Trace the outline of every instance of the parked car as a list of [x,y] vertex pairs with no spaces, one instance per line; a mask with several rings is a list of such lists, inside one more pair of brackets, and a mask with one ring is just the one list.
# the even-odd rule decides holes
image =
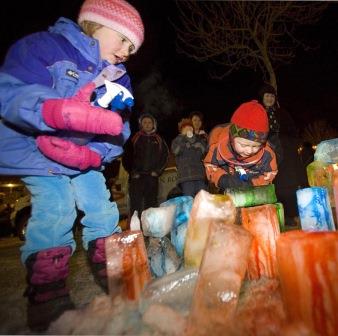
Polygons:
[[12,234],[12,228],[10,220],[10,216],[11,210],[10,205],[6,203],[5,196],[4,198],[5,194],[4,193],[0,193],[0,236],[7,236],[11,234]]
[[10,177],[3,177],[0,181],[0,213],[1,235],[6,236],[10,235],[17,234],[17,230],[15,225],[12,219],[12,213],[15,209],[18,200],[25,196],[29,193],[24,184],[18,178]]
[[19,238],[21,240],[25,240],[25,236],[27,224],[30,216],[31,214],[31,199],[30,194],[28,194],[24,196],[17,199],[14,205],[13,211],[11,212],[10,219],[15,233]]

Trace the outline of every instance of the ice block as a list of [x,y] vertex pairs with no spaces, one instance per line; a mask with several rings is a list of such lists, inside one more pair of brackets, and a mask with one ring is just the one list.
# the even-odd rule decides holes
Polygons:
[[178,256],[174,247],[171,243],[170,238],[166,237],[161,238],[149,237],[147,247],[148,262],[150,267],[151,273],[154,277],[161,277],[167,274],[173,273],[177,271],[181,265],[182,259]]
[[279,222],[280,232],[284,232],[285,230],[285,222],[284,207],[282,203],[278,202],[273,204],[276,206],[278,220]]
[[327,189],[322,187],[311,187],[297,190],[296,192],[298,208],[301,225],[302,230],[318,231],[335,230],[330,202],[329,201]]
[[297,230],[286,232],[281,234],[277,242],[277,262],[280,279],[283,298],[287,312],[289,321],[295,323],[303,323],[318,335],[324,335],[331,336],[338,335],[338,236],[338,232],[331,231],[327,232],[313,232]]
[[308,180],[309,186],[314,187],[318,186],[319,187],[323,187],[327,188],[329,195],[330,202],[331,206],[334,206],[333,191],[333,177],[334,165],[319,161],[314,161],[308,165],[306,169],[307,173]]
[[191,311],[188,318],[187,327],[187,335],[225,335],[227,328],[231,324],[235,314],[242,282],[247,266],[248,255],[252,238],[251,234],[246,230],[240,226],[232,224],[225,224],[221,221],[217,220],[211,220],[209,234],[198,276],[193,296]]
[[188,223],[193,202],[193,197],[189,196],[180,196],[175,198],[170,199],[160,204],[160,207],[172,205],[172,204],[176,205],[175,217],[174,220],[170,235],[171,241],[175,248],[178,255],[181,257],[183,256],[184,246],[185,242]]
[[338,229],[338,164],[335,164],[334,166],[333,183],[334,204],[335,214],[336,215],[335,218],[336,229]]
[[183,315],[187,315],[190,311],[193,293],[195,287],[198,274],[198,268],[186,268],[188,269],[183,269],[154,280],[149,283],[145,288],[140,298],[139,305],[140,310],[142,313],[147,310],[148,307],[154,304],[164,304],[174,309]]
[[151,278],[143,235],[141,231],[125,231],[121,233],[114,234],[106,239],[106,247],[107,269],[108,283],[109,293],[113,298],[118,295],[129,300],[137,300],[144,287]]
[[260,278],[263,276],[270,278],[278,278],[276,259],[276,241],[280,234],[279,223],[276,206],[273,204],[268,204],[254,207],[241,208],[242,225],[246,229],[253,235],[253,239],[249,254],[247,275],[250,280],[255,280]]
[[201,262],[202,257],[208,234],[209,224],[215,219],[221,220],[225,223],[233,224],[235,221],[236,213],[236,209],[230,196],[226,195],[214,195],[207,192],[208,191],[201,190],[195,197],[189,219],[185,244],[184,253],[185,267],[199,267]]
[[335,164],[333,163],[338,163],[338,138],[334,138],[334,139],[325,140],[319,143],[314,154],[314,160],[319,161],[325,162],[326,163],[330,163]]
[[225,189],[225,193],[231,196],[236,207],[246,207],[273,203],[277,202],[277,198],[275,192],[275,187],[272,183],[268,185],[260,186],[254,186],[238,188],[229,188]]
[[176,206],[173,204],[161,207],[152,207],[142,211],[141,217],[142,229],[144,235],[147,236],[161,238],[167,235],[171,231],[173,224],[175,216]]

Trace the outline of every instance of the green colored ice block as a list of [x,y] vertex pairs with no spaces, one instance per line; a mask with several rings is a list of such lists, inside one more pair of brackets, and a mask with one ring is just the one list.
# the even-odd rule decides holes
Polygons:
[[280,231],[283,232],[285,231],[285,224],[284,209],[283,204],[279,202],[278,202],[274,204],[276,208],[277,212],[278,222],[279,220]]
[[267,204],[272,204],[277,202],[277,198],[275,192],[275,187],[272,183],[268,185],[251,187],[233,188],[228,188],[225,190],[225,194],[228,194],[233,200],[235,207],[247,207],[260,205]]

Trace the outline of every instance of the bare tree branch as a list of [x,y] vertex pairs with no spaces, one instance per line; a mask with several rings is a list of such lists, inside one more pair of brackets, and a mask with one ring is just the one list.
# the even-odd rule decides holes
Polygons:
[[313,144],[311,145],[316,145],[320,143],[322,141],[330,139],[337,138],[338,134],[338,131],[330,124],[327,121],[323,119],[318,119],[320,120],[315,120],[315,121],[306,126],[301,135],[302,139],[306,142]]
[[272,85],[277,86],[275,70],[278,65],[284,63],[290,63],[295,56],[295,49],[300,46],[306,47],[304,43],[296,38],[295,31],[298,25],[313,24],[319,20],[324,10],[328,6],[327,2],[281,1],[176,1],[181,20],[179,25],[174,25],[177,33],[177,50],[182,53],[201,62],[209,60],[221,66],[222,70],[218,77],[223,77],[235,70],[245,66],[254,70],[260,69],[265,80],[269,80]]

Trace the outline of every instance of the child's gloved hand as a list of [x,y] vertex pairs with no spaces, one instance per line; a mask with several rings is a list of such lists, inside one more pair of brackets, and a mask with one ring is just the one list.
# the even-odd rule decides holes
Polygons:
[[122,119],[119,114],[102,108],[100,107],[92,106],[90,102],[90,97],[95,87],[95,83],[89,83],[80,89],[75,96],[70,98],[58,99],[49,99],[44,102],[42,106],[42,116],[47,125],[56,129],[71,130],[95,134],[103,134],[118,135],[121,133],[123,125]]
[[82,146],[74,144],[73,142],[56,137],[43,135],[44,136],[38,136],[36,140],[37,146],[42,153],[47,157],[63,165],[74,168],[77,168],[81,170],[85,170],[91,167],[99,167],[101,164],[101,158],[99,154],[91,150],[86,146]]

